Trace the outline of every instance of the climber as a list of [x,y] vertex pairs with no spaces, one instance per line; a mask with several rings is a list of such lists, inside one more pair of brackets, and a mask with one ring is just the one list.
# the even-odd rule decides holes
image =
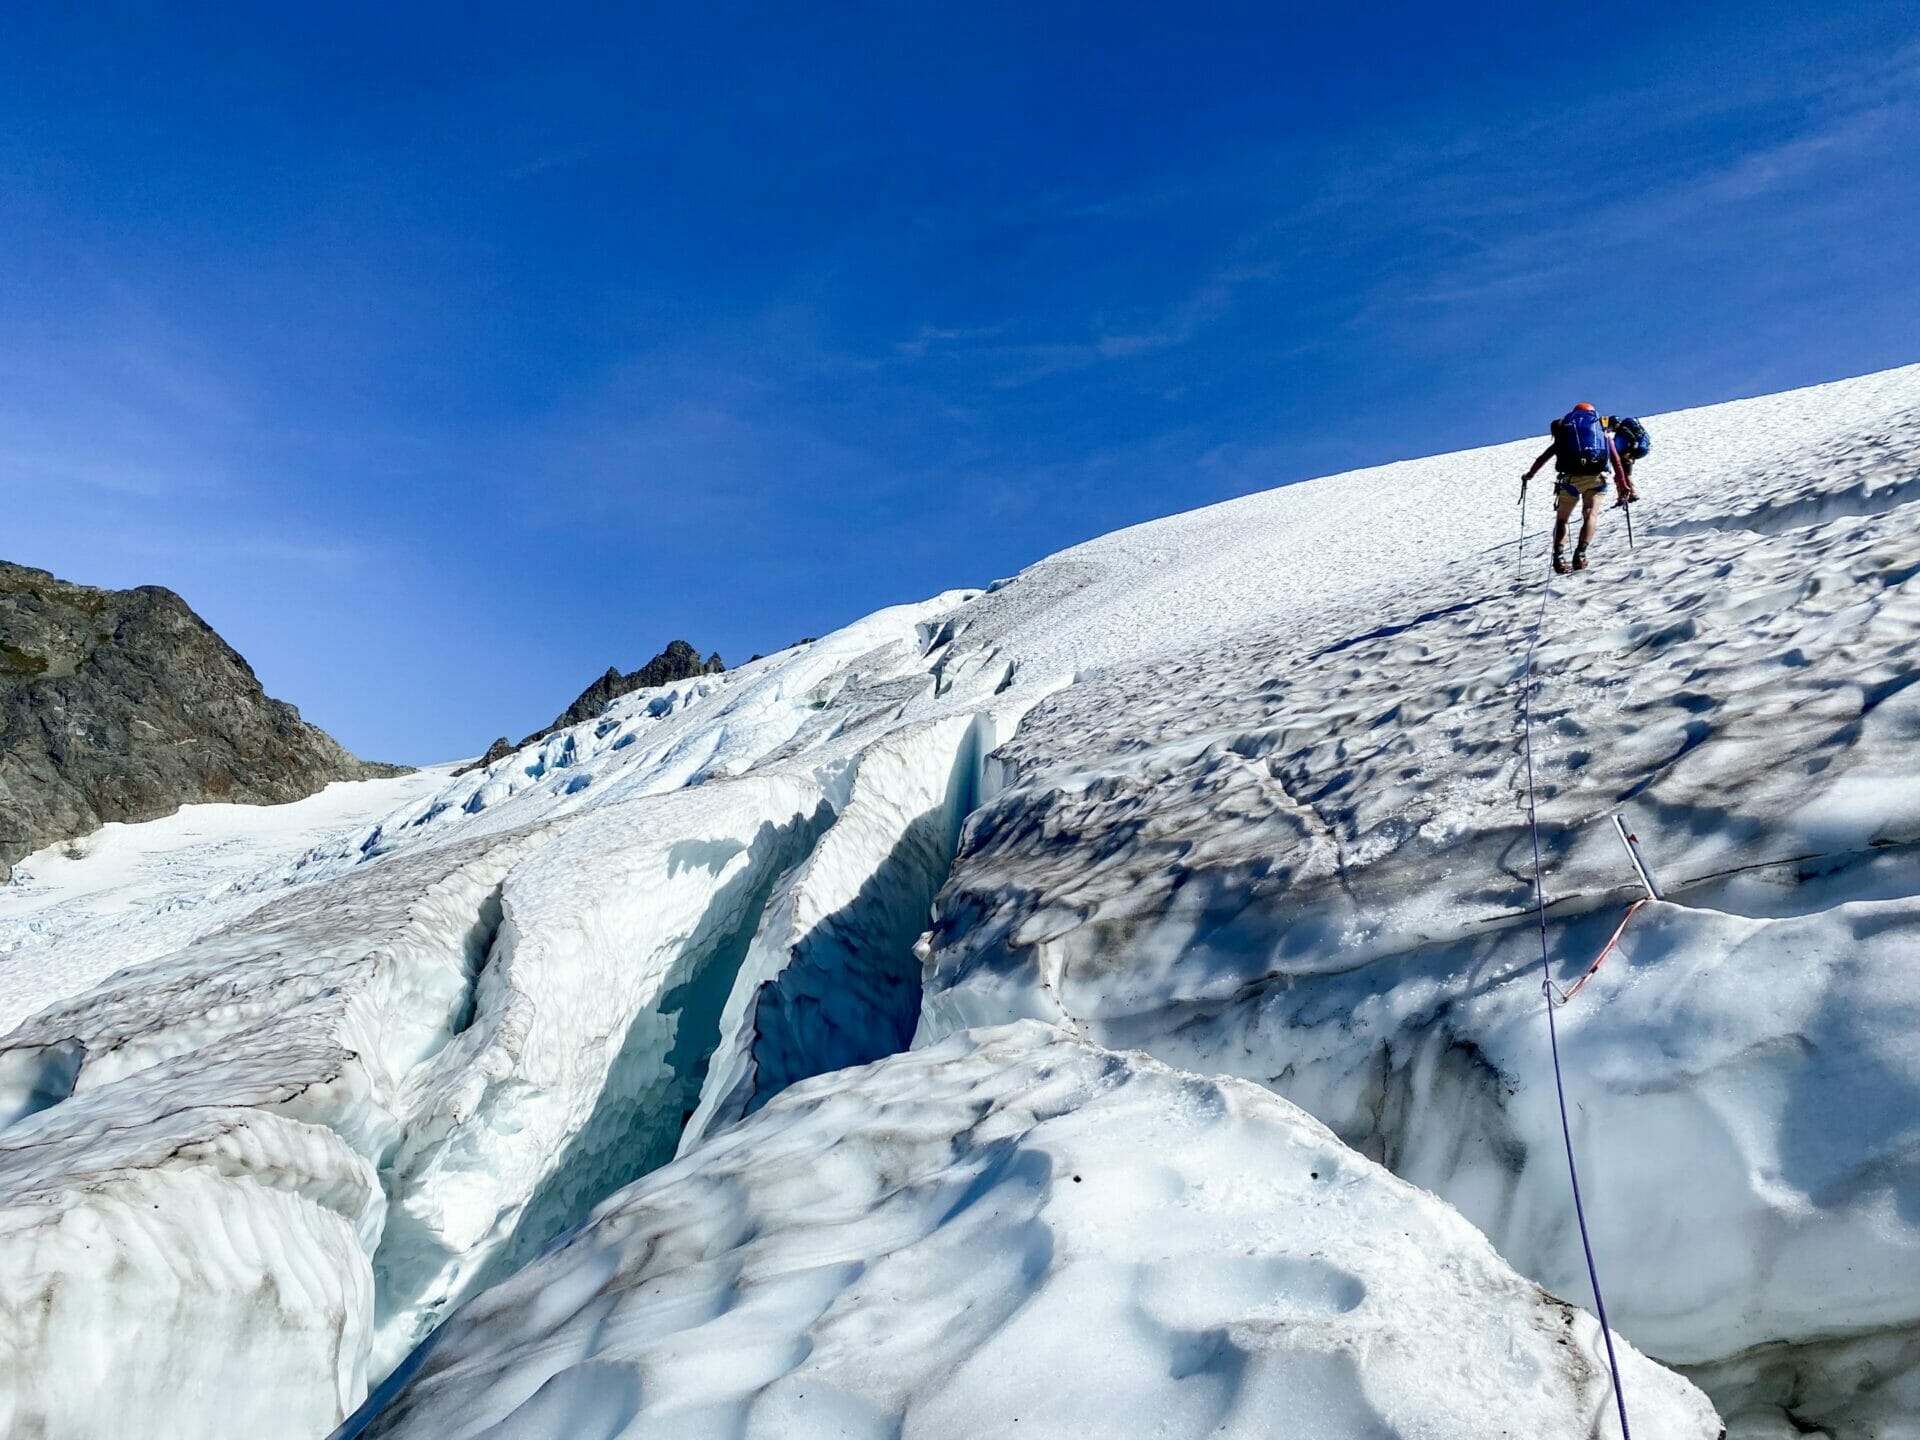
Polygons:
[[[1612,442],[1630,485],[1635,462],[1650,453],[1651,439],[1645,426],[1636,418],[1607,416],[1603,420],[1603,426]],[[1615,507],[1631,503],[1632,495],[1623,493]]]
[[[1599,497],[1607,490],[1607,473],[1610,467],[1620,489],[1621,504],[1637,499],[1624,465],[1593,404],[1581,401],[1567,415],[1551,423],[1552,442],[1522,475],[1522,491],[1549,458],[1556,461],[1556,515],[1553,542],[1552,563],[1555,573],[1587,569],[1586,554],[1594,534]],[[1569,521],[1576,501],[1582,505],[1582,525],[1570,568],[1563,553]]]

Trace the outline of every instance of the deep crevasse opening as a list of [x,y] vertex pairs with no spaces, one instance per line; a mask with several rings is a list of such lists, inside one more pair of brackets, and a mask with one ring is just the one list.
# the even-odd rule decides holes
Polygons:
[[[451,829],[410,826],[390,850],[342,840],[338,869],[36,1018],[0,1049],[17,1123],[5,1137],[14,1173],[46,1178],[33,1232],[14,1232],[12,1258],[84,1271],[92,1197],[103,1197],[144,1252],[214,1255],[217,1265],[71,1288],[55,1323],[1,1335],[27,1358],[0,1398],[16,1422],[77,1413],[72,1395],[34,1380],[98,1332],[120,1336],[119,1383],[88,1401],[87,1415],[125,1412],[129,1393],[151,1393],[142,1424],[155,1437],[206,1433],[208,1395],[247,1375],[278,1375],[271,1400],[222,1406],[222,1419],[264,1437],[310,1437],[354,1403],[466,1296],[517,1268],[613,1192],[671,1158],[725,1037],[756,1067],[743,1110],[801,1077],[898,1049],[919,1000],[918,940],[998,732],[957,698],[933,719],[905,719],[904,707],[929,693],[917,651],[902,667],[891,618],[791,662],[818,679],[792,703],[754,691],[733,711],[661,720],[663,758],[714,754],[713,734],[773,711],[710,779],[689,785],[647,763],[607,777],[593,805],[559,809],[542,793]],[[217,1213],[208,1234],[279,1237],[266,1247],[186,1246],[181,1234]],[[728,1007],[750,991],[779,1019],[740,1037]],[[1030,701],[992,700],[1002,724]],[[819,687],[832,682],[839,711],[820,710]],[[784,959],[763,976],[748,956]],[[813,988],[777,983],[790,968]],[[838,992],[874,997],[864,1011]]]
[[985,756],[999,733],[992,717],[967,713],[896,729],[844,760],[806,773],[745,777],[587,814],[507,879],[495,952],[480,974],[471,1022],[407,1084],[413,1095],[406,1135],[389,1159],[391,1210],[375,1262],[378,1317],[369,1374],[377,1383],[465,1297],[512,1273],[586,1218],[599,1202],[799,1080],[906,1049],[919,1013],[921,961],[915,949],[985,779]]
[[698,1066],[729,978],[770,885],[810,845],[832,816],[818,787],[801,781],[745,781],[584,814],[508,876],[502,890],[503,917],[492,958],[480,976],[471,1023],[405,1081],[406,1130],[388,1160],[391,1208],[376,1259],[378,1316],[371,1366],[375,1379],[393,1365],[459,1300],[566,1228],[659,1149],[668,1154],[691,1096],[680,1098],[681,1066]]
[[[683,1125],[692,1113],[719,1033],[722,1011],[761,914],[780,876],[772,859],[744,870],[713,896],[714,924],[692,938],[671,965],[660,1000],[632,1018],[591,1112],[527,1202],[511,1237],[475,1275],[475,1289],[513,1272],[578,1223],[606,1196],[671,1159]],[[805,853],[834,821],[823,809],[783,827],[764,824],[752,844],[779,858]]]
[[921,996],[921,962],[914,946],[930,922],[933,901],[951,868],[963,824],[979,801],[985,752],[993,743],[994,725],[987,715],[964,715],[897,732],[867,749],[853,762],[844,809],[817,847],[778,884],[736,977],[698,1108],[689,1118],[678,1149],[684,1154],[711,1133],[752,1113],[790,1085],[815,1075],[874,1060],[907,1048],[917,1022]]

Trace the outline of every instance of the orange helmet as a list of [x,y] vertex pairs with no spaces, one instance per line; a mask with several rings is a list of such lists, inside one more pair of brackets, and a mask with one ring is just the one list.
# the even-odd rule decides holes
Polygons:
[[1589,402],[1579,402],[1573,408],[1578,411],[1594,411],[1595,407]]

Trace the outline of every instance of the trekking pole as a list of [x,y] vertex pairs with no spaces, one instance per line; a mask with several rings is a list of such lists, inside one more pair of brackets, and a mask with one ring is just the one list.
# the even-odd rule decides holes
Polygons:
[[1625,516],[1630,552],[1635,549],[1632,523],[1631,518],[1631,502],[1625,505]]
[[1523,478],[1520,501],[1520,533],[1517,551],[1517,581],[1524,584],[1525,572],[1525,558],[1524,551],[1526,531],[1525,522],[1528,481]]

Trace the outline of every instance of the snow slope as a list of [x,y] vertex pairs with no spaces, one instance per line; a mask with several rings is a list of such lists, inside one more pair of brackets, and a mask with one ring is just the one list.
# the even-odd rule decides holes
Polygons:
[[[1354,1154],[1299,1110],[1244,1082],[1209,1080],[1085,1045],[1031,1021],[802,1083],[753,1118],[615,1197],[573,1240],[481,1298],[438,1333],[401,1384],[340,1433],[347,1437],[541,1436],[806,1437],[1220,1436],[1445,1437],[1618,1435],[1596,1324],[1519,1277],[1449,1208]],[[1703,1396],[1678,1377],[1627,1351],[1624,1380],[1643,1435],[1713,1440],[1721,1425]]]
[[448,766],[381,780],[335,783],[309,798],[285,805],[209,804],[184,806],[172,816],[141,824],[108,823],[87,837],[50,846],[18,862],[12,883],[0,889],[0,1027],[9,1028],[51,1001],[84,992],[119,968],[159,957],[257,908],[288,887],[333,874],[359,858],[352,848],[373,824],[398,806],[442,788]]
[[[727,1090],[708,1107],[752,1108],[769,1085],[903,1047],[918,1013],[916,940],[979,782],[980,757],[1024,700],[969,707],[944,700],[903,716],[938,662],[926,618],[964,602],[955,596],[884,613],[760,667],[623,698],[606,715],[475,775],[445,777],[360,834],[313,845],[292,868],[267,844],[262,872],[240,884],[188,836],[170,866],[148,865],[141,897],[87,883],[86,860],[4,894],[36,927],[14,980],[63,992],[97,937],[142,902],[158,927],[213,879],[240,896],[171,955],[128,944],[129,969],[39,1011],[0,1046],[0,1266],[0,1414],[18,1428],[104,1436],[137,1404],[149,1435],[204,1434],[212,1417],[250,1436],[322,1434],[461,1297],[520,1264],[617,1186],[671,1159],[728,1016],[765,1013],[770,1041],[731,1033]],[[832,997],[814,1070],[793,1037],[815,1024],[818,965],[835,952],[886,962],[865,1006]],[[104,1285],[98,1267],[125,1249],[157,1262]],[[84,1388],[54,1356],[98,1356]],[[732,993],[750,953],[758,1002]]]
[[[1544,556],[1514,551],[1514,481],[1536,447],[1531,440],[1297,485],[1102,537],[992,586],[893,609],[739,671],[641,693],[476,774],[415,776],[242,846],[143,827],[79,860],[39,855],[0,897],[0,1000],[29,1019],[1,1042],[0,1413],[16,1429],[103,1436],[137,1403],[148,1434],[319,1435],[459,1303],[522,1267],[618,1188],[666,1165],[726,1190],[820,1134],[773,1098],[790,1085],[919,1044],[964,1067],[962,1029],[1036,1016],[1088,1041],[1266,1085],[1478,1224],[1515,1269],[1576,1302],[1587,1299],[1552,1118],[1520,822],[1516,679]],[[1920,1405],[1913,953],[1916,913],[1914,445],[1920,369],[1658,418],[1633,558],[1610,520],[1590,571],[1549,599],[1535,701],[1555,964],[1571,980],[1616,921],[1630,890],[1606,817],[1627,813],[1670,891],[1561,1018],[1579,1141],[1615,1323],[1646,1351],[1691,1366],[1746,1433],[1911,1434]],[[527,1348],[531,1376],[556,1340],[503,1319],[482,1299],[460,1346]],[[1477,1260],[1486,1324],[1526,1328],[1523,1303]],[[753,1325],[716,1331],[721,1370],[764,1354]],[[868,1097],[926,1076],[903,1060],[845,1080]],[[854,1249],[887,1219],[878,1199],[848,1202]],[[1115,1335],[1098,1326],[1068,1338],[1090,1367]],[[499,1434],[571,1433],[536,1410]],[[1011,1206],[1021,1179],[987,1166],[982,1183]],[[1231,1286],[1198,1331],[1237,1325]],[[98,1356],[83,1385],[54,1357]],[[787,1347],[814,1324],[783,1311]],[[1226,1163],[1203,1145],[1191,1176]]]
[[[1553,951],[1563,987],[1585,970],[1637,890],[1607,818],[1627,816],[1667,890],[1630,928],[1623,951],[1561,1015],[1595,1243],[1617,1325],[1654,1354],[1698,1367],[1728,1407],[1877,1435],[1920,1433],[1920,917],[1920,585],[1919,386],[1910,372],[1661,422],[1657,433],[1681,484],[1648,463],[1643,549],[1628,557],[1613,543],[1548,601],[1534,704]],[[1516,683],[1536,597],[1497,583],[1512,550],[1456,567],[1336,641],[1301,635],[1289,619],[1195,647],[1177,660],[1109,668],[1034,711],[998,759],[1011,781],[978,816],[939,903],[921,1037],[1032,1015],[1202,1071],[1245,1075],[1299,1102],[1357,1147],[1457,1204],[1521,1270],[1565,1295],[1586,1294],[1548,1073],[1519,768]],[[1743,457],[1727,437],[1744,423],[1780,446],[1771,458]],[[1850,431],[1798,439],[1817,402],[1820,419],[1851,410]]]

